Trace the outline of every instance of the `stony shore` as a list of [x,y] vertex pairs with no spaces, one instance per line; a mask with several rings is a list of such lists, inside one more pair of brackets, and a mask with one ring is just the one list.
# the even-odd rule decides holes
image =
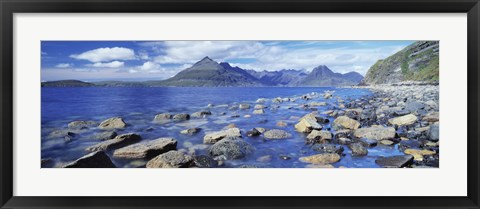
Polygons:
[[[267,143],[272,140],[293,140],[292,136],[301,136],[308,147],[317,154],[294,158],[284,155],[274,156],[268,155],[259,157],[256,161],[269,161],[273,157],[285,160],[297,160],[312,168],[333,168],[338,161],[346,160],[346,155],[358,158],[369,157],[369,149],[376,146],[390,146],[400,150],[401,155],[375,157],[375,163],[380,167],[398,168],[405,167],[439,167],[439,86],[429,84],[408,83],[404,84],[370,86],[353,88],[369,88],[374,94],[353,100],[336,96],[334,91],[317,92],[285,98],[258,98],[257,102],[243,103],[235,105],[212,104],[194,113],[162,113],[150,116],[156,124],[173,123],[223,115],[240,110],[245,114],[229,116],[249,118],[264,114],[268,111],[274,112],[287,105],[309,113],[298,118],[292,117],[295,123],[288,123],[284,121],[278,121],[275,128],[267,129],[261,126],[246,130],[231,124],[223,129],[201,133],[202,127],[189,127],[179,133],[190,137],[202,137],[203,143],[197,144],[189,144],[187,149],[178,149],[178,140],[166,135],[153,140],[144,140],[140,133],[120,133],[128,128],[129,122],[120,117],[113,117],[100,122],[94,121],[72,121],[64,127],[52,132],[45,138],[62,138],[67,142],[74,140],[85,131],[93,129],[102,131],[88,137],[100,142],[84,148],[86,155],[72,162],[66,162],[60,167],[71,168],[84,168],[97,167],[108,168],[117,167],[112,159],[134,160],[140,159],[146,162],[137,167],[156,168],[201,168],[224,167],[225,162],[247,158],[259,150],[244,138],[261,138]],[[53,160],[46,158],[42,160],[42,166]],[[326,111],[318,111],[318,107],[328,107]],[[293,127],[295,132],[286,131],[286,127]],[[205,150],[204,154],[199,155],[195,150]],[[257,166],[241,165],[247,168]]]

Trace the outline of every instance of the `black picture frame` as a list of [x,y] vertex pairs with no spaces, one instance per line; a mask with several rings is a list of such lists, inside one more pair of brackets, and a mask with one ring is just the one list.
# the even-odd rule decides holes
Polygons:
[[[480,5],[478,0],[411,0],[407,1],[393,0],[259,0],[252,1],[238,0],[128,0],[14,0],[0,0],[1,16],[1,52],[0,61],[1,65],[0,104],[1,109],[0,176],[0,202],[1,208],[479,208],[479,131],[478,118],[480,118],[479,109],[480,77],[479,70],[479,22]],[[468,195],[464,197],[350,197],[191,197],[29,197],[13,196],[13,120],[13,111],[15,107],[13,103],[13,18],[14,13],[158,13],[200,13],[204,12],[221,13],[279,13],[283,12],[292,13],[468,13],[468,155]]]

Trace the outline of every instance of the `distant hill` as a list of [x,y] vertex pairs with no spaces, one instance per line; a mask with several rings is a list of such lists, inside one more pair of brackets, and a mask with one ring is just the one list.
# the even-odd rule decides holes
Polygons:
[[320,65],[312,70],[297,86],[323,86],[321,87],[330,86],[346,86],[357,85],[363,79],[362,75],[356,72],[351,72],[344,74],[334,72],[324,65]]
[[360,84],[368,85],[373,84],[387,84],[396,83],[404,81],[417,81],[438,82],[439,78],[439,41],[417,41],[385,59],[377,61],[368,71],[365,77]]
[[298,86],[301,82],[307,75],[307,73],[303,71],[296,70],[290,69],[282,69],[284,70],[276,71],[263,71],[247,70],[248,74],[249,73],[258,79],[263,83],[266,85],[271,86]]
[[41,87],[91,87],[96,85],[91,83],[77,80],[61,80],[59,81],[53,81],[43,82],[41,83]]
[[228,63],[220,64],[207,57],[206,57],[201,60],[193,65],[193,66],[182,71],[173,77],[162,81],[150,82],[151,85],[156,86],[198,86],[209,87],[232,86],[263,86],[263,84],[257,79],[242,69],[231,67]]

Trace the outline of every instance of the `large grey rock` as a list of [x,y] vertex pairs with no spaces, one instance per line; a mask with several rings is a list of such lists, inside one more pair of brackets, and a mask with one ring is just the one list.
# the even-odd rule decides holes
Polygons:
[[166,152],[176,149],[177,145],[177,141],[172,138],[159,138],[159,139],[131,145],[115,150],[113,154],[114,157],[123,158],[127,158],[131,159],[136,158],[151,158]]
[[254,152],[254,147],[240,138],[236,137],[228,137],[230,138],[225,138],[211,146],[208,151],[211,156],[216,157],[222,158],[226,160],[239,159],[243,158]]
[[206,134],[203,139],[203,142],[206,143],[215,143],[226,137],[241,137],[241,134],[240,129],[236,128],[230,128],[228,129],[219,131]]
[[97,122],[93,121],[73,121],[68,124],[68,128],[75,129],[83,129],[93,127],[97,125]]
[[338,116],[334,121],[332,126],[334,130],[348,129],[353,130],[358,129],[360,125],[361,124],[357,121],[346,116]]
[[289,133],[283,130],[277,129],[272,129],[265,132],[264,133],[264,138],[269,139],[286,139],[291,137],[293,136]]
[[205,155],[201,155],[199,156],[195,156],[194,158],[195,166],[201,168],[213,168],[218,166],[218,162],[214,160],[211,156]]
[[154,158],[147,162],[146,167],[149,168],[186,168],[190,167],[194,165],[194,161],[193,157],[190,156],[178,151],[174,150],[167,152],[160,155]]
[[305,133],[309,133],[313,130],[321,130],[323,127],[318,123],[314,113],[310,113],[302,117],[299,122],[295,126],[296,131]]
[[138,142],[142,139],[139,135],[131,133],[127,133],[129,134],[124,134],[117,136],[113,139],[102,142],[92,146],[86,148],[86,151],[94,152],[97,151],[103,151],[113,149],[117,149],[121,147],[127,146]]
[[101,151],[97,151],[92,153],[91,153],[84,156],[65,166],[63,167],[68,168],[117,168],[105,152]]
[[126,124],[122,118],[118,117],[114,117],[103,121],[103,123],[102,121],[98,127],[100,129],[106,130],[121,129],[125,128],[127,124]]
[[399,168],[408,166],[412,164],[413,164],[414,157],[411,155],[397,155],[399,156],[384,157],[380,157],[375,160],[375,161],[379,166],[389,168]]
[[382,140],[394,138],[396,133],[395,128],[391,127],[373,126],[372,127],[364,128],[360,128],[354,131],[354,136],[358,138],[367,138],[377,140],[379,141]]

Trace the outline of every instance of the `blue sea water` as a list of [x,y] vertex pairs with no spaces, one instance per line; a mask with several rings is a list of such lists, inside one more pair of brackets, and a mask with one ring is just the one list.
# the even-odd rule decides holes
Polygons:
[[[305,167],[309,164],[298,161],[299,157],[316,154],[309,145],[305,145],[305,134],[295,132],[293,125],[297,122],[292,116],[300,117],[312,111],[300,108],[301,104],[326,101],[329,105],[317,107],[319,112],[328,110],[338,103],[336,99],[351,100],[371,94],[370,90],[364,89],[321,87],[200,87],[71,87],[51,88],[43,87],[41,98],[42,144],[42,159],[49,159],[53,161],[48,167],[59,167],[86,154],[85,148],[101,141],[92,139],[92,135],[101,131],[95,128],[83,131],[69,141],[62,139],[54,139],[47,137],[52,131],[66,129],[69,122],[76,120],[93,120],[99,122],[114,116],[122,117],[128,125],[126,129],[116,132],[120,134],[133,132],[142,136],[143,140],[150,140],[162,137],[174,137],[178,142],[177,149],[195,150],[196,154],[206,154],[206,149],[202,142],[205,132],[218,131],[230,124],[234,124],[242,130],[244,140],[255,146],[255,152],[251,155],[244,159],[224,162],[226,167],[236,167],[244,165],[262,167],[278,167],[282,168]],[[358,167],[378,167],[374,162],[377,156],[388,156],[401,154],[395,146],[386,146],[380,145],[370,149],[367,157],[351,157],[349,149],[345,146],[345,156],[333,166]],[[293,97],[316,92],[320,94],[327,90],[335,91],[334,98],[326,100],[322,96],[309,101],[299,99],[294,102],[283,102],[278,109],[273,111],[267,108],[265,114],[261,115],[252,114],[255,101],[259,98],[267,98],[266,106],[274,105],[271,100],[277,97]],[[211,116],[200,119],[193,119],[183,122],[171,122],[160,124],[153,121],[154,116],[159,113],[191,113],[207,109],[213,112]],[[284,140],[265,140],[260,137],[246,137],[245,132],[255,127],[283,129],[291,133],[294,137]],[[141,160],[127,160],[111,158],[118,167],[140,167],[146,163]],[[203,131],[193,136],[178,134],[181,130],[199,126]],[[252,107],[247,110],[230,110],[222,105],[232,106],[241,103],[249,103]],[[275,125],[279,121],[287,122],[288,127],[279,127]],[[270,160],[262,161],[257,158],[270,155]],[[289,160],[280,159],[281,155],[290,156]],[[207,104],[214,104],[213,108],[207,108]],[[237,114],[241,117],[230,117]],[[252,115],[246,119],[244,115]]]

